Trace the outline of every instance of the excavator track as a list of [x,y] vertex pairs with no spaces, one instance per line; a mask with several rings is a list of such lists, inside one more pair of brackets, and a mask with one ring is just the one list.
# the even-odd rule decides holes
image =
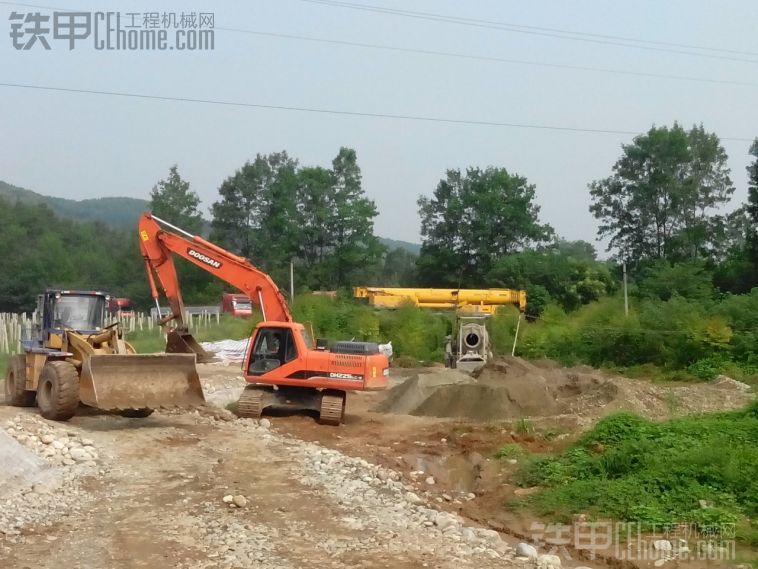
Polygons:
[[266,392],[262,388],[248,387],[242,393],[238,401],[237,413],[239,417],[258,419],[261,417],[263,409],[263,398]]
[[319,418],[320,423],[327,425],[337,426],[341,424],[344,415],[345,401],[345,393],[327,393],[322,394]]

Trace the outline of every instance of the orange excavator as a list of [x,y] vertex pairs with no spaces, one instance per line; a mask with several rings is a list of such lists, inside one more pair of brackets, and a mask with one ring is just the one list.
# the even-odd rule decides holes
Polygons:
[[144,259],[152,296],[160,312],[155,275],[168,299],[169,314],[160,317],[161,325],[168,327],[166,353],[195,353],[200,362],[211,359],[190,333],[184,321],[184,307],[173,255],[182,257],[235,287],[259,304],[263,318],[251,334],[243,364],[243,374],[248,384],[238,401],[238,415],[258,419],[266,407],[275,406],[318,411],[320,423],[338,425],[343,421],[347,391],[386,389],[390,363],[375,343],[346,341],[331,343],[318,339],[315,345],[303,324],[294,322],[286,300],[270,276],[251,264],[247,259],[233,254],[199,236],[193,235],[149,213],[144,213],[139,220],[140,249]]

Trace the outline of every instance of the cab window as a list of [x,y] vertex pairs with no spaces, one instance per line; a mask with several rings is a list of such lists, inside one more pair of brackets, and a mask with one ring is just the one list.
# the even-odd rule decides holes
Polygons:
[[291,328],[263,328],[259,332],[255,340],[248,370],[249,374],[262,374],[294,360],[297,356],[297,350]]

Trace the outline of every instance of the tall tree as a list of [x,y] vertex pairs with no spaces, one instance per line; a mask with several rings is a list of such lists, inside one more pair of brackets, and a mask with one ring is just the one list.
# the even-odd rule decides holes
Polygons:
[[636,137],[631,145],[623,145],[623,154],[613,167],[613,176],[589,184],[592,203],[590,210],[601,223],[598,232],[599,237],[610,237],[609,250],[617,250],[621,256],[634,262],[650,259],[686,260],[720,254],[723,244],[724,218],[716,213],[716,208],[728,202],[734,190],[727,165],[727,156],[716,135],[705,131],[702,126],[695,126],[688,132],[675,123],[673,127],[653,127],[646,134]]
[[297,161],[291,158],[284,151],[265,156],[258,154],[254,161],[245,163],[234,175],[226,179],[219,188],[220,199],[212,205],[212,238],[224,246],[241,254],[281,280],[286,275],[289,262],[296,254],[297,211],[296,204],[297,182]]
[[355,150],[342,147],[332,163],[332,170],[334,181],[333,201],[334,207],[330,228],[335,243],[333,261],[335,280],[334,285],[338,288],[344,286],[359,272],[377,264],[384,250],[373,232],[374,219],[378,214],[375,203],[367,198],[362,187],[362,177]]
[[[748,167],[748,200],[746,206],[746,211],[752,226],[748,230],[747,239],[748,251],[748,255],[753,264],[754,276],[758,277],[758,236],[758,138],[756,138],[753,143],[750,149],[750,154],[754,159],[752,163]],[[756,285],[758,285],[758,278],[756,278]]]
[[463,176],[459,170],[448,170],[446,178],[440,181],[431,198],[423,196],[418,199],[419,212],[421,219],[422,249],[417,263],[419,275],[425,284],[437,286],[480,286],[498,258],[536,244],[548,241],[554,232],[550,226],[539,222],[539,207],[534,203],[535,189],[524,177],[509,173],[505,168],[488,167],[487,169],[469,168]]
[[172,165],[167,178],[158,182],[151,191],[151,211],[157,216],[193,233],[200,233],[203,221],[198,208],[200,204],[200,199],[196,192],[190,190],[190,184],[181,178],[177,165]]

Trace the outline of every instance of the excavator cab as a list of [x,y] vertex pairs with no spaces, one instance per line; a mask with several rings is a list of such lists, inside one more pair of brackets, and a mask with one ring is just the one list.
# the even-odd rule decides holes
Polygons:
[[261,375],[279,367],[297,358],[298,351],[292,329],[277,327],[266,327],[259,329],[256,335],[248,366],[248,372],[252,375]]

